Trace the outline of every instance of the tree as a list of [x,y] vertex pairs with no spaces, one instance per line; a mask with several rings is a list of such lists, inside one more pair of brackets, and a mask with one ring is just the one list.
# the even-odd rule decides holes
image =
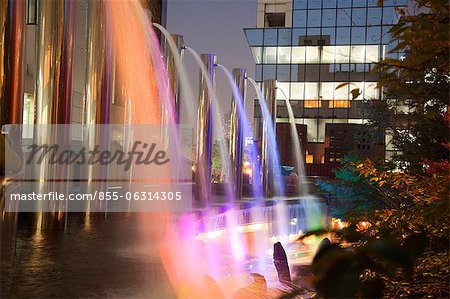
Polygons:
[[[400,18],[398,24],[392,27],[390,31],[392,38],[391,43],[397,44],[390,53],[399,52],[404,54],[398,59],[390,58],[383,59],[375,68],[374,72],[380,72],[379,87],[383,89],[386,101],[377,102],[369,110],[370,125],[375,136],[380,136],[376,132],[384,132],[388,130],[392,132],[394,145],[401,153],[396,157],[396,161],[402,161],[408,170],[415,171],[421,171],[420,163],[424,157],[433,162],[437,162],[449,158],[449,128],[448,115],[450,79],[449,48],[449,6],[446,0],[415,0],[417,12],[413,15],[405,8],[396,8]],[[401,113],[399,108],[404,108],[408,111],[407,115]]]

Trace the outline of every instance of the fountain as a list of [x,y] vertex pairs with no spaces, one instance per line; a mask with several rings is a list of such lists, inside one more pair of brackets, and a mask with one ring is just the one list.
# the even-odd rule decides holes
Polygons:
[[[228,297],[244,285],[246,276],[255,271],[265,276],[268,285],[272,286],[277,279],[276,269],[273,264],[273,244],[280,242],[286,248],[287,260],[294,261],[292,253],[298,246],[292,244],[301,232],[307,229],[314,229],[323,224],[320,208],[307,189],[301,153],[292,110],[286,97],[294,141],[296,164],[303,193],[302,197],[286,198],[276,137],[276,81],[264,81],[262,92],[254,79],[247,76],[245,69],[234,69],[232,73],[223,65],[219,64],[214,54],[199,54],[193,49],[185,45],[183,37],[171,34],[161,25],[152,23],[137,1],[99,1],[90,4],[92,11],[102,15],[97,19],[90,13],[87,63],[85,120],[88,125],[118,122],[126,124],[161,124],[166,126],[167,142],[175,148],[180,144],[181,134],[178,130],[170,130],[170,125],[178,124],[196,127],[196,152],[192,160],[195,180],[194,203],[190,212],[140,213],[136,215],[139,233],[137,243],[123,251],[138,253],[149,259],[153,258],[149,252],[156,251],[175,293],[181,297],[196,294],[207,284],[211,286],[215,280],[220,290]],[[232,130],[230,134],[231,145],[219,140],[219,152],[226,179],[223,185],[225,192],[223,201],[211,186],[211,158],[214,135],[224,135],[220,120],[222,116],[214,82],[216,69],[222,70],[226,75],[232,89]],[[245,106],[246,82],[251,83],[257,94],[263,118],[261,126],[261,162],[258,158],[259,149],[254,142],[247,162],[252,166],[251,195],[245,197],[242,192],[243,146],[245,138],[254,139],[250,121]],[[190,53],[200,67],[199,100],[195,102],[189,77],[183,62],[186,58],[186,53]],[[87,131],[84,142],[91,146],[107,136],[100,131]],[[111,105],[112,101],[124,104],[123,118],[111,119]],[[165,40],[162,49],[152,27],[159,29]],[[153,240],[155,224],[158,224],[157,241]],[[175,158],[183,159],[186,155],[178,153]],[[124,129],[124,139],[132,134]],[[91,232],[92,228],[88,223],[86,231]],[[92,168],[86,176],[92,178]],[[179,169],[168,169],[175,173]]]

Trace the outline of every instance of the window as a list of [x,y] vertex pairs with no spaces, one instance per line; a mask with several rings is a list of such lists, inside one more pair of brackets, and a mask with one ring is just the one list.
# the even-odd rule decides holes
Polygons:
[[308,0],[308,9],[320,9],[321,7],[321,2],[323,1],[319,0]]
[[335,44],[335,28],[322,28],[322,38],[326,40],[327,41],[326,44]]
[[306,63],[318,63],[319,61],[319,47],[309,46],[310,47],[306,47]]
[[325,100],[330,100],[334,99],[334,82],[325,82],[321,84],[321,95],[324,101]]
[[349,98],[349,86],[348,84],[344,86],[340,87],[340,85],[344,82],[336,82],[334,94],[334,99],[337,100],[348,100]]
[[29,25],[37,25],[37,0],[28,0],[27,7],[27,19],[26,24]]
[[336,10],[334,9],[326,9],[323,11],[323,15],[322,26],[326,27],[327,26],[335,26],[336,20]]
[[294,64],[305,63],[305,53],[306,55],[305,47],[292,47],[292,63]]
[[351,38],[352,44],[358,44],[362,45],[365,44],[366,35],[365,28],[366,27],[352,27],[351,32]]
[[350,108],[351,105],[349,100],[333,100],[329,101],[329,108]]
[[351,0],[337,0],[338,4],[338,7],[350,7],[351,5]]
[[340,26],[350,26],[351,23],[350,10],[344,9],[338,9],[337,14],[337,25]]
[[379,46],[373,45],[367,45],[366,48],[366,63],[373,63],[378,62],[380,61],[379,52]]
[[320,100],[305,100],[304,103],[304,107],[307,108],[321,108],[322,106],[322,101]]
[[318,123],[317,119],[304,119],[304,124],[307,125],[307,138],[308,142],[317,142],[317,129]]
[[265,47],[264,50],[264,57],[263,62],[266,63],[276,63],[277,53],[277,48],[275,47]]
[[306,11],[304,10],[294,10],[293,15],[293,27],[306,27]]
[[352,21],[354,25],[360,26],[364,26],[366,23],[366,10],[363,8],[355,8],[353,9],[352,10]]
[[290,63],[291,57],[291,47],[278,47],[278,58],[277,60],[279,64],[286,64]]
[[322,3],[323,3],[323,7],[326,8],[335,8],[336,6],[336,2],[338,1],[334,0],[323,0]]
[[303,29],[294,29],[292,33],[292,45],[301,45],[301,41],[306,37],[306,29],[302,28]]
[[327,122],[329,122],[329,120],[324,119],[320,119],[318,123],[318,142],[324,142],[325,140],[325,127]]
[[251,49],[255,63],[257,64],[261,64],[262,62],[262,48],[260,47],[252,47]]
[[275,29],[265,29],[264,32],[264,45],[267,46],[276,46],[277,44],[277,30]]
[[396,11],[395,11],[394,7],[384,7],[383,10],[383,24],[387,24],[391,25],[392,24],[396,24],[399,20],[399,18]]
[[349,62],[350,54],[350,47],[348,46],[335,46],[335,62],[338,63],[347,63]]
[[353,7],[364,7],[366,6],[366,2],[368,1],[365,0],[353,0]]
[[353,63],[364,63],[365,55],[365,46],[351,46],[351,57],[350,62]]
[[265,16],[265,27],[284,27],[285,25],[285,19],[286,13],[266,13]]
[[368,8],[368,14],[367,24],[370,25],[381,25],[381,9],[377,8]]
[[289,91],[290,83],[286,82],[277,82],[277,98],[279,101],[283,101],[285,100],[285,96],[289,99],[290,99],[290,95]]
[[257,64],[255,68],[255,80],[258,81],[262,81],[262,71],[263,65],[259,64]]
[[33,136],[33,129],[32,125],[34,124],[34,99],[32,95],[28,93],[24,93],[24,97],[23,118],[23,126],[22,137],[25,138],[32,138]]
[[294,9],[306,9],[307,7],[307,0],[294,0],[293,10]]
[[272,79],[276,79],[276,65],[264,65],[263,70],[263,80]]
[[291,85],[291,99],[298,100],[303,100],[304,98],[304,83],[302,82],[292,82]]
[[289,81],[290,79],[290,65],[281,65],[281,64],[277,66],[277,80],[280,81]]
[[320,27],[321,25],[321,10],[309,10],[308,13],[308,27]]
[[379,43],[379,42],[381,38],[381,27],[379,26],[369,26],[371,27],[367,27],[367,43]]
[[278,32],[278,45],[281,46],[288,46],[290,45],[291,37],[291,29],[279,29]]
[[305,82],[305,100],[310,100],[312,99],[317,100],[318,96],[318,83],[314,82]]
[[298,65],[292,65],[291,68],[291,81],[304,81],[304,72],[303,68],[302,68]]
[[335,55],[335,51],[336,47],[334,46],[324,46],[322,50],[322,63],[334,63]]
[[339,27],[341,28],[337,28],[337,33],[336,44],[339,44],[346,45],[350,44],[350,27]]
[[263,30],[261,29],[246,29],[245,32],[247,40],[250,46],[262,46],[263,44]]
[[377,85],[377,83],[373,82],[365,82],[364,87],[364,98],[368,100],[375,99],[379,99],[379,95]]

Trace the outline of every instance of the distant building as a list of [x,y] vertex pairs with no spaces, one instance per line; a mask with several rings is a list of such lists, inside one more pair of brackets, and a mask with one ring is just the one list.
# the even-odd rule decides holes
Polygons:
[[[347,153],[355,151],[373,158],[389,158],[393,152],[392,146],[384,140],[378,141],[374,144],[358,144],[358,136],[361,125],[367,122],[367,108],[376,101],[384,100],[382,90],[377,88],[378,74],[371,72],[377,62],[386,57],[399,58],[400,53],[389,53],[395,45],[390,40],[389,29],[400,19],[394,7],[407,5],[407,0],[383,1],[384,7],[377,7],[377,0],[258,0],[257,11],[257,27],[244,29],[245,34],[256,64],[256,82],[262,82],[267,79],[276,79],[278,88],[282,90],[290,100],[295,115],[296,123],[306,127],[307,142],[305,146],[305,159],[308,164],[319,164],[336,163]],[[279,91],[277,95],[279,101],[277,111],[277,126],[283,127],[283,133],[277,129],[279,143],[284,139],[289,127],[280,125],[289,121],[283,93]],[[255,129],[261,118],[259,103],[255,99]],[[281,142],[281,161],[287,161],[292,158],[282,156],[290,152],[282,149],[287,146]]]

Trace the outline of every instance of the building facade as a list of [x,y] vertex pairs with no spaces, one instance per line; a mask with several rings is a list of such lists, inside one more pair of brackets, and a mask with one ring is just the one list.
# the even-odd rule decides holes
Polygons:
[[[289,99],[294,111],[296,123],[306,125],[307,135],[305,162],[312,164],[338,163],[345,154],[359,148],[361,153],[370,157],[387,158],[393,153],[389,140],[382,140],[372,145],[364,144],[363,139],[358,140],[359,129],[368,119],[368,108],[377,101],[384,100],[383,91],[377,87],[378,74],[372,71],[376,64],[383,58],[401,58],[401,53],[390,53],[396,45],[391,39],[389,29],[398,22],[399,16],[394,7],[407,5],[407,0],[383,1],[383,6],[379,7],[376,0],[258,0],[257,27],[244,29],[246,37],[256,64],[256,82],[262,82],[268,79],[277,79],[278,97],[277,123],[285,123],[289,121],[284,99],[285,95]],[[346,136],[345,141],[349,145],[336,147],[335,134],[339,131]],[[255,128],[261,117],[259,105],[255,100]]]

